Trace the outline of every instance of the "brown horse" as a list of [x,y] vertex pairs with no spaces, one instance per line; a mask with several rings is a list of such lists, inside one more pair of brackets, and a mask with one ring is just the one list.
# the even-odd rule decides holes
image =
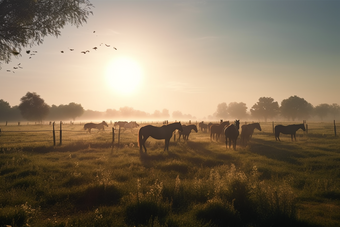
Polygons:
[[140,128],[139,133],[138,142],[140,149],[140,153],[142,153],[144,147],[146,154],[147,150],[145,144],[146,141],[150,136],[155,139],[165,139],[165,144],[164,151],[168,150],[170,138],[171,138],[173,133],[176,129],[180,131],[184,131],[180,122],[176,122],[178,123],[167,124],[169,125],[164,125],[160,127],[153,126],[151,125],[147,125]]
[[133,128],[138,128],[139,126],[140,125],[135,122],[137,121],[130,121],[129,123],[125,123],[123,127],[124,127],[124,132],[126,129],[130,129],[132,133]]
[[117,127],[119,126],[120,128],[124,127],[126,123],[129,123],[126,121],[117,121],[119,122],[114,122],[114,126]]
[[203,121],[199,123],[199,127],[202,132],[207,132],[208,125],[207,124],[206,125]]
[[102,130],[104,131],[104,126],[107,126],[108,128],[108,124],[104,121],[102,121],[102,122],[98,124],[92,123],[86,123],[84,126],[84,130],[88,130],[89,133],[91,133],[91,129],[94,128],[98,129],[98,132]]
[[[214,139],[214,136],[216,139],[216,141],[218,141],[220,136],[223,132],[224,128],[229,125],[230,125],[230,122],[229,121],[225,121],[218,124],[212,124],[210,128],[210,140]],[[215,136],[216,135],[216,138]]]
[[236,150],[236,145],[237,139],[239,135],[239,120],[236,120],[234,124],[227,126],[224,131],[225,135],[226,143],[226,148],[228,148],[228,137],[229,139],[229,150],[231,146],[231,142],[233,142],[233,149]]
[[294,125],[289,125],[285,126],[281,125],[276,125],[275,128],[275,139],[280,141],[279,134],[280,136],[280,133],[285,134],[289,134],[291,135],[291,139],[293,142],[293,136],[296,142],[296,131],[299,129],[303,129],[301,130],[305,131],[305,127],[304,124],[292,124]]
[[192,130],[193,130],[197,133],[198,132],[197,127],[198,126],[191,124],[193,125],[182,125],[183,130],[181,133],[179,130],[179,136],[178,141],[180,141],[181,134],[182,136],[183,134],[183,138],[184,140],[188,140],[188,138]]
[[258,123],[251,123],[253,124],[243,125],[242,124],[241,139],[241,143],[244,147],[245,146],[252,136],[254,129],[258,129],[260,131],[262,130],[260,124]]

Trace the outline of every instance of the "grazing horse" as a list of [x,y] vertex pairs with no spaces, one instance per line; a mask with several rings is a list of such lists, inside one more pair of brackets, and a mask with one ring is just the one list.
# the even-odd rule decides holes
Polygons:
[[253,124],[243,125],[242,124],[241,139],[241,144],[245,146],[246,144],[250,139],[251,138],[254,131],[254,129],[259,129],[257,130],[261,131],[261,127],[259,123],[251,123]]
[[103,130],[104,132],[104,126],[107,126],[108,128],[108,124],[104,121],[102,121],[102,122],[98,124],[92,123],[86,123],[84,126],[84,130],[88,130],[89,133],[91,133],[91,129],[94,128],[98,129],[98,131]]
[[296,142],[296,131],[299,129],[303,129],[301,130],[305,131],[305,127],[304,124],[292,124],[294,125],[289,125],[285,126],[281,125],[276,125],[275,128],[275,139],[280,141],[279,134],[280,136],[280,133],[285,134],[289,134],[291,135],[291,139],[293,142],[293,136]]
[[151,126],[153,125],[147,125],[140,128],[139,133],[138,142],[140,149],[140,153],[142,153],[144,147],[146,154],[147,150],[145,144],[146,141],[150,136],[155,139],[165,139],[165,144],[164,151],[168,150],[170,138],[171,138],[173,133],[176,129],[180,131],[184,131],[180,122],[170,124],[161,126],[162,127]]
[[228,148],[228,137],[229,139],[229,150],[231,146],[231,142],[233,142],[233,149],[236,150],[236,145],[237,139],[239,135],[239,120],[236,120],[234,124],[227,126],[224,131],[225,135],[226,143],[226,148]]
[[116,127],[120,126],[119,127],[121,128],[124,127],[126,123],[129,123],[126,121],[117,121],[119,122],[115,122],[114,125]]
[[216,134],[216,141],[218,141],[220,136],[223,132],[224,128],[229,125],[230,125],[230,122],[229,121],[225,121],[218,124],[212,124],[210,128],[210,140],[214,139],[214,138]]
[[139,127],[139,123],[138,125],[135,121],[130,121],[129,123],[125,123],[123,127],[124,127],[125,131],[127,129],[131,129],[131,132],[133,128],[138,128]]
[[188,138],[192,130],[193,130],[197,133],[198,132],[197,127],[198,126],[191,124],[193,125],[182,125],[183,130],[181,133],[179,130],[179,136],[178,141],[180,141],[181,134],[182,136],[183,134],[183,138],[184,140],[188,140]]
[[206,132],[207,132],[208,125],[207,124],[206,125],[203,121],[199,123],[199,127],[203,133],[203,131]]
[[210,130],[210,129],[213,124],[214,123],[210,122],[209,121],[207,129]]

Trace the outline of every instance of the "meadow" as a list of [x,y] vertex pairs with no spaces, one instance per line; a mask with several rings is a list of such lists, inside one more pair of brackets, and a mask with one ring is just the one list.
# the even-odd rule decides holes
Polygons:
[[333,122],[321,123],[308,122],[308,133],[298,130],[297,141],[291,141],[290,135],[280,135],[281,141],[276,141],[272,131],[272,122],[261,123],[262,131],[256,131],[247,146],[237,146],[237,150],[227,149],[224,142],[210,141],[209,134],[201,131],[191,133],[188,141],[175,142],[172,137],[168,152],[163,152],[164,140],[147,139],[148,154],[140,154],[137,144],[138,129],[122,131],[118,143],[117,132],[114,147],[112,147],[112,125],[103,132],[86,133],[82,128],[83,124],[63,125],[62,144],[59,145],[59,126],[55,126],[57,146],[53,146],[51,125],[1,125],[0,142],[0,226],[112,226],[313,226],[340,226],[340,136],[334,136]]

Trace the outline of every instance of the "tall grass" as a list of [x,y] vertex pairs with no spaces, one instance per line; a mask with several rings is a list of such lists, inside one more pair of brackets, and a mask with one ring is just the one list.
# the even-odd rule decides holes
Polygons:
[[340,218],[337,211],[340,207],[340,169],[339,138],[319,131],[308,134],[298,132],[297,141],[292,142],[289,137],[282,136],[281,142],[277,142],[271,132],[271,124],[264,124],[261,132],[256,131],[247,147],[237,147],[237,151],[226,149],[224,142],[211,142],[207,133],[191,133],[189,141],[177,143],[172,140],[168,152],[163,152],[164,142],[150,139],[148,155],[140,155],[136,143],[136,132],[127,132],[122,134],[122,146],[111,148],[111,144],[104,139],[112,137],[109,132],[80,135],[61,146],[8,146],[2,143],[0,153],[0,226],[136,226],[337,226],[340,222]]

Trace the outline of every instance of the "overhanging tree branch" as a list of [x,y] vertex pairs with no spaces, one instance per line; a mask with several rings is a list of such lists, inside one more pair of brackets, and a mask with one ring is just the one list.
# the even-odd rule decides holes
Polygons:
[[44,37],[51,35],[57,37],[61,35],[61,29],[67,24],[75,25],[77,27],[81,25],[87,21],[89,15],[91,15],[93,6],[89,0],[0,0],[0,64],[3,62],[7,63],[11,61],[11,58],[21,52],[22,49],[28,46],[38,45],[43,43]]

